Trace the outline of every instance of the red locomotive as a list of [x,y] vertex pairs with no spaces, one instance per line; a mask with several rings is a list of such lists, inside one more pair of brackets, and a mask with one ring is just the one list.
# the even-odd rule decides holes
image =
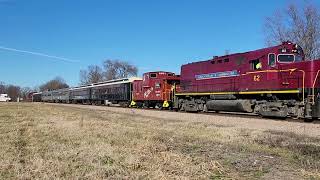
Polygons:
[[173,89],[175,85],[179,83],[179,77],[173,73],[169,72],[164,72],[161,71],[157,72],[149,72],[143,74],[143,80],[137,80],[133,82],[133,86],[132,99],[131,106],[144,107],[150,107],[167,108],[171,107],[174,97],[174,93]]
[[304,118],[311,119],[320,117],[319,96],[319,87],[320,87],[318,75],[320,70],[320,60],[305,61],[303,51],[299,45],[288,42],[284,42],[283,44],[276,46],[243,53],[233,54],[214,58],[209,60],[187,64],[181,67],[181,87],[180,91],[176,93],[175,106],[176,109],[188,111],[206,111],[210,110],[217,111],[231,111],[254,112],[263,116],[288,117]]

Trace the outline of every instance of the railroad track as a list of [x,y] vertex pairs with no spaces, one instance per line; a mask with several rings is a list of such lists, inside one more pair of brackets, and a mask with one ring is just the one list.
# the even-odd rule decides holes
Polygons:
[[[251,113],[233,112],[227,112],[223,111],[217,112],[213,111],[205,112],[195,112],[175,111],[166,109],[148,108],[133,108],[131,109],[136,109],[150,111],[169,112],[188,113],[199,114],[211,116],[231,117],[240,118],[248,118],[264,120],[269,121],[267,120],[280,121],[294,122],[301,123],[301,122],[315,124],[320,124],[320,120],[316,120],[312,122],[304,122],[304,120],[302,119],[298,119],[287,117],[289,118],[279,118],[273,117],[275,118],[269,117],[263,117],[256,114]],[[73,105],[90,106],[98,106],[103,107],[126,108],[124,107],[123,107],[115,105],[108,106],[102,105],[98,105],[80,104],[75,104]],[[47,104],[51,104],[53,103],[49,103]]]

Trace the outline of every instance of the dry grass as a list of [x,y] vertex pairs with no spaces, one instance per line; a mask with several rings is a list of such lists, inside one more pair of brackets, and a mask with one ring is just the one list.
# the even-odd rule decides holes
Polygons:
[[68,107],[63,107],[39,104],[22,104],[8,103],[0,105],[0,179],[31,179],[35,178],[88,179],[223,179],[283,179],[320,178],[319,170],[320,152],[319,139],[284,132],[272,131],[256,131],[229,126],[217,126],[209,122],[182,121],[163,118],[155,118],[138,115],[133,112],[120,114],[109,111],[90,110]]

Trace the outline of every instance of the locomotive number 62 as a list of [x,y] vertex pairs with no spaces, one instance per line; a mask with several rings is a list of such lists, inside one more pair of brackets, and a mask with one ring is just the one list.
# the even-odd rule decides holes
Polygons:
[[261,76],[259,75],[254,75],[253,77],[253,81],[260,81]]

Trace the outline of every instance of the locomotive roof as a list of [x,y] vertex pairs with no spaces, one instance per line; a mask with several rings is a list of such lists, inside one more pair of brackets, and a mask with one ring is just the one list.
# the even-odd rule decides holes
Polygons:
[[293,44],[293,43],[289,41],[287,42],[283,42],[282,44],[270,47],[263,48],[255,50],[248,51],[239,53],[235,53],[227,55],[219,56],[215,56],[211,59],[203,60],[198,61],[185,64],[183,65],[192,64],[200,63],[213,60],[217,59],[221,59],[228,58],[236,56],[245,55],[250,53],[254,53],[259,52],[268,51],[275,48],[278,48],[286,44]]
[[156,73],[162,73],[175,74],[174,72],[162,71],[148,71],[150,72],[146,72],[143,74]]

